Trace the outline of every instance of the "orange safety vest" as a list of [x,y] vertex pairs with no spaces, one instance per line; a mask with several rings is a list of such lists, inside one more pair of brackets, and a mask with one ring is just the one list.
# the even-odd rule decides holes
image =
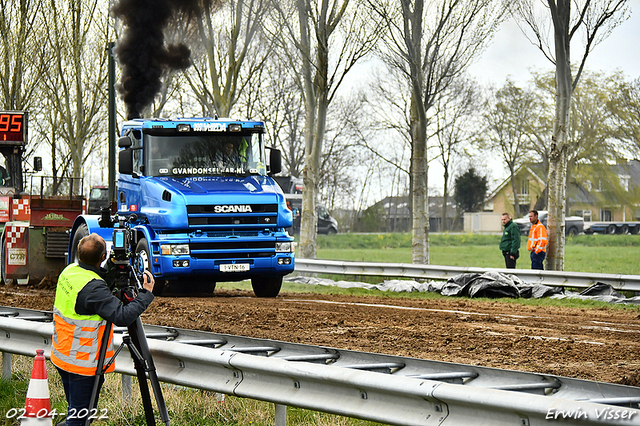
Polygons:
[[529,232],[529,236],[527,244],[527,251],[534,251],[537,255],[541,252],[546,252],[546,248],[548,244],[547,234],[546,227],[539,221],[532,225]]
[[[102,279],[99,275],[74,263],[66,267],[59,277],[57,287],[53,310],[54,322],[54,331],[52,341],[51,362],[61,369],[68,372],[86,376],[96,375],[99,353],[107,321],[97,315],[80,315],[76,313],[75,306],[78,294],[87,283],[94,279]],[[112,328],[108,338],[108,345],[105,360],[105,365],[114,354],[112,339],[113,339],[113,330]],[[112,372],[115,368],[115,363],[112,363],[106,372]]]

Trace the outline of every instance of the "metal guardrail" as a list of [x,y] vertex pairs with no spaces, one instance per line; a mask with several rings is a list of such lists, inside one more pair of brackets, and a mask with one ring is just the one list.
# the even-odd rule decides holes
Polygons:
[[[164,382],[276,403],[276,425],[286,425],[286,416],[282,415],[282,406],[292,406],[395,425],[438,425],[461,426],[484,424],[499,426],[549,425],[549,419],[561,425],[610,425],[615,415],[623,425],[640,425],[640,388],[574,379],[555,376],[352,351],[197,331],[145,325],[145,330],[160,380]],[[45,356],[49,357],[52,326],[50,312],[46,312],[0,307],[0,352],[34,356],[37,349],[45,349]],[[134,375],[133,363],[125,347],[116,360],[115,371],[128,375]],[[116,329],[114,345],[122,343],[122,330]]]
[[317,273],[341,275],[398,277],[419,279],[446,280],[460,274],[467,273],[484,273],[490,271],[518,276],[523,281],[530,284],[542,284],[550,286],[557,286],[581,288],[586,288],[598,282],[609,284],[617,290],[634,291],[640,291],[640,275],[631,275],[556,271],[517,269],[508,269],[469,267],[426,265],[398,263],[380,263],[339,261],[296,258],[295,263],[295,271],[305,273]]

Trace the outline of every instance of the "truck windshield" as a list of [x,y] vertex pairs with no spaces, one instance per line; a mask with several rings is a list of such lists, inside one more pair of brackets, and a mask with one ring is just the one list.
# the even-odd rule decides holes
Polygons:
[[258,133],[246,134],[209,134],[161,135],[146,135],[146,166],[145,175],[152,176],[183,176],[240,175],[255,174],[266,175],[266,167],[264,151],[262,147],[262,135]]

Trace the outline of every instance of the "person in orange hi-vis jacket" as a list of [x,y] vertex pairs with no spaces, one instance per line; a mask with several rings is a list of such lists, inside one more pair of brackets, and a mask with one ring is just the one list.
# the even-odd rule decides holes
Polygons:
[[538,212],[532,209],[529,213],[529,219],[531,223],[531,227],[529,231],[529,235],[526,249],[530,251],[531,265],[531,269],[544,270],[543,264],[546,254],[546,248],[548,244],[547,231],[545,226],[538,220]]

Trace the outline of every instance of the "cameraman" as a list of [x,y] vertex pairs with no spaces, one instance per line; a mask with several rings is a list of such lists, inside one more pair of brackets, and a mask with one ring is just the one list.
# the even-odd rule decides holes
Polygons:
[[[89,406],[97,368],[99,353],[107,322],[120,326],[128,326],[134,322],[150,304],[154,297],[152,293],[154,282],[152,274],[148,271],[144,272],[143,288],[133,300],[126,305],[112,293],[105,279],[106,271],[99,266],[107,257],[105,240],[97,234],[93,233],[81,239],[78,245],[78,264],[74,263],[67,266],[59,276],[53,309],[54,325],[51,360],[58,370],[61,376],[68,405],[66,426],[84,425],[86,420],[77,416],[85,413],[85,409],[89,410],[89,414],[94,414]],[[114,355],[112,340],[113,334],[112,329],[108,337],[105,366]],[[116,366],[113,362],[105,372],[112,372]],[[104,375],[100,377],[98,395],[104,381]]]

